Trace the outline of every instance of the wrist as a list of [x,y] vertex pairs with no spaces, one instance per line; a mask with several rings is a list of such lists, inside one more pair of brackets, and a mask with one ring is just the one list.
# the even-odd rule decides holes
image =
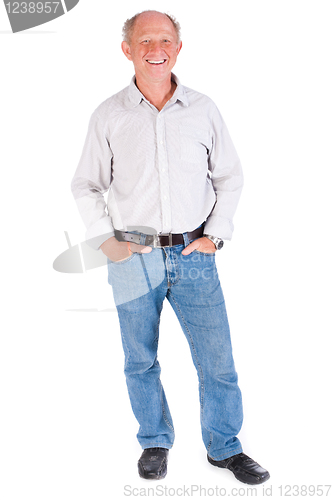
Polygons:
[[223,245],[224,245],[224,241],[221,239],[217,237],[210,235],[207,234],[203,234],[203,236],[210,240],[215,246],[216,250],[218,250],[222,249]]

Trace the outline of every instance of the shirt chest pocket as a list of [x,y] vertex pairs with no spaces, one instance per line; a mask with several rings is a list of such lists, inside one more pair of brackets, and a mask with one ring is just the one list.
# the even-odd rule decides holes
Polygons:
[[186,126],[180,125],[179,129],[180,139],[181,158],[182,162],[192,163],[197,164],[207,163],[207,160],[209,152],[209,136],[206,131]]

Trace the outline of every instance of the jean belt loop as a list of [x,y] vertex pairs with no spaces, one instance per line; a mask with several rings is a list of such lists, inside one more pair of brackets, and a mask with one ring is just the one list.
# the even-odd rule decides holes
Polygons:
[[158,248],[159,239],[157,234],[154,234],[153,237],[153,246],[154,248]]
[[146,235],[143,233],[141,233],[140,236],[140,245],[145,245],[146,239]]
[[188,232],[184,233],[183,232],[184,246],[186,247],[189,243],[189,239],[187,233]]

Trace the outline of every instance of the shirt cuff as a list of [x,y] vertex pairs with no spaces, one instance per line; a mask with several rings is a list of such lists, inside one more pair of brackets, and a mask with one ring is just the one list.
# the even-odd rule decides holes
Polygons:
[[231,240],[234,228],[233,222],[229,219],[218,217],[220,216],[211,215],[207,220],[204,226],[204,234],[207,234],[211,236],[217,237],[223,240]]
[[110,218],[111,217],[107,216],[100,219],[94,224],[86,231],[86,242],[88,245],[98,251],[100,247],[106,240],[115,235],[114,229]]

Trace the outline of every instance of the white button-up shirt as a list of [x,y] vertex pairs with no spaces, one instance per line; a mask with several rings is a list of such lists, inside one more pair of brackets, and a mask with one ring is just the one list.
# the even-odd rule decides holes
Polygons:
[[231,239],[233,228],[232,220],[238,203],[243,184],[243,178],[241,165],[225,124],[215,104],[206,96],[181,85],[176,76],[172,75],[177,87],[172,97],[160,112],[145,98],[136,86],[134,77],[128,87],[104,101],[92,114],[82,155],[72,182],[72,191],[80,213],[87,228],[86,239],[97,249],[105,240],[114,235],[114,229],[132,231],[137,230],[148,234],[181,233],[192,231],[204,222],[204,233],[227,240]]

